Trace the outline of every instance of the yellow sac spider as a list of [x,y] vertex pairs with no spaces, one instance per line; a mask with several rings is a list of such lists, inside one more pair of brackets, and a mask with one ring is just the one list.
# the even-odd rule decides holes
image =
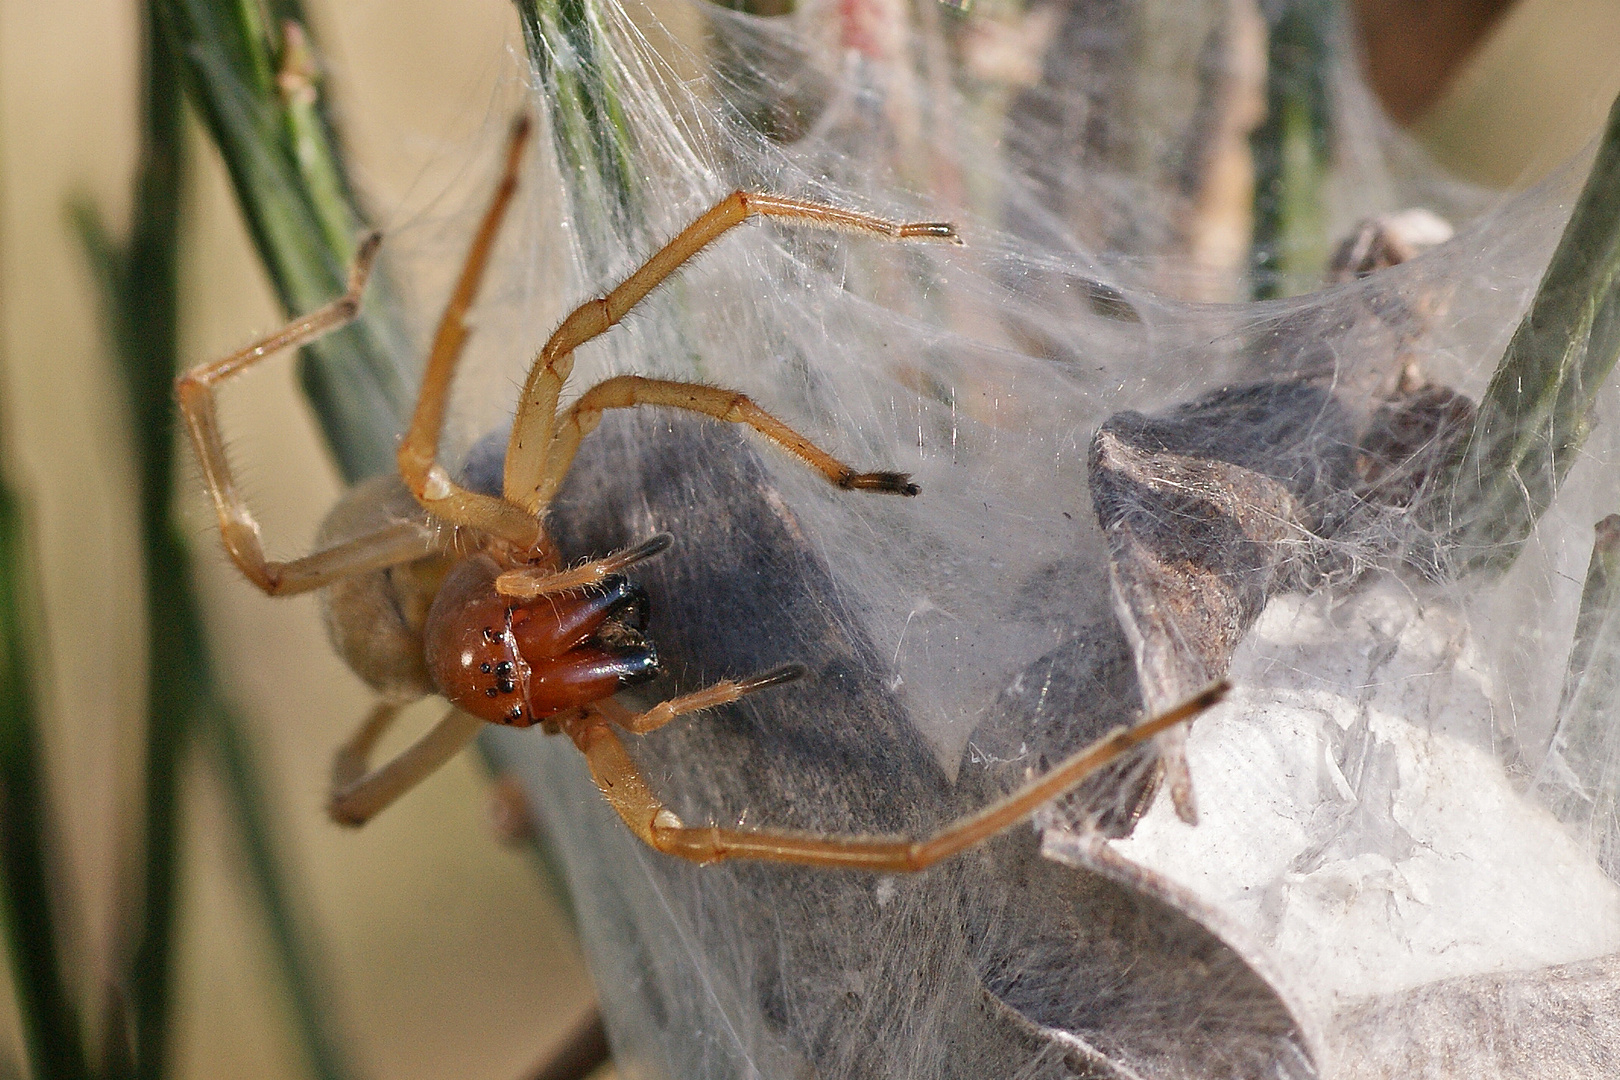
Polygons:
[[[661,803],[628,755],[614,728],[637,734],[803,675],[798,664],[712,685],[635,714],[612,699],[617,690],[656,671],[657,651],[646,633],[648,599],[621,572],[673,543],[666,533],[612,555],[566,569],[542,521],[582,442],[607,409],[662,405],[748,426],[840,488],[912,497],[919,489],[902,473],[856,471],[735,391],[628,375],[606,379],[559,411],[576,348],[614,327],[648,293],[719,236],[754,215],[891,239],[961,242],[948,222],[899,223],[812,202],[738,191],[717,203],[605,296],[583,304],[562,321],[533,362],[516,411],[499,498],[460,486],[438,461],[438,445],[452,378],[467,333],[465,323],[515,187],[530,124],[520,118],[509,138],[504,172],[437,329],[413,416],[398,450],[399,473],[355,485],[325,519],[314,553],[285,563],[266,560],[256,522],[232,480],[214,406],[214,386],[272,354],[313,341],[353,320],[381,237],[363,241],[343,297],[238,352],[186,372],[176,381],[180,406],[214,504],[226,550],[247,578],[271,596],[321,590],[333,644],[355,672],[380,693],[380,702],[335,758],[329,811],[339,823],[361,825],[453,756],[488,722],[565,734],[585,756],[594,781],[630,829],[653,849],[700,863],[742,858],[887,872],[918,870],[964,849],[1025,817],[1128,749],[1209,707],[1226,693],[1223,683],[1134,728],[1117,730],[1007,797],[921,841],[686,826]],[[405,704],[436,693],[453,706],[435,727],[389,763],[369,770],[370,751]]]

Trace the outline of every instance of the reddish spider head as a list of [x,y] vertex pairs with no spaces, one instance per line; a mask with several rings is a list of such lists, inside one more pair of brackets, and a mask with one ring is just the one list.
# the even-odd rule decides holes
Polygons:
[[646,593],[623,577],[614,574],[592,588],[523,601],[501,595],[494,589],[499,568],[487,555],[466,559],[451,572],[439,590],[423,630],[428,669],[441,694],[458,708],[492,723],[525,727],[551,716],[610,697],[621,688],[651,677],[657,670],[656,650],[642,634],[648,609]]

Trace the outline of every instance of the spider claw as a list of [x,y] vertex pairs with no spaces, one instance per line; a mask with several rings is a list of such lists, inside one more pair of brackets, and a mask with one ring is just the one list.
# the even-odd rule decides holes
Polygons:
[[920,492],[920,486],[910,480],[910,474],[895,472],[852,473],[846,473],[838,479],[838,484],[841,488],[907,496],[917,496]]
[[809,675],[809,670],[804,664],[795,662],[783,665],[747,679],[739,681],[736,685],[739,692],[745,694],[799,680]]
[[949,222],[919,222],[900,225],[897,236],[906,239],[933,240],[943,241],[961,247],[964,243],[955,225]]
[[616,568],[626,568],[663,552],[673,545],[673,535],[666,532],[657,534],[633,548],[626,549],[612,560]]
[[383,239],[383,234],[379,231],[373,230],[360,239],[352,262],[344,300],[354,305],[358,309],[359,297],[367,282]]

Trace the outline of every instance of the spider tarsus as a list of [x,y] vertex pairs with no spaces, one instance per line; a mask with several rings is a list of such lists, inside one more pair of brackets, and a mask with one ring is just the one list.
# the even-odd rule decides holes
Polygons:
[[328,817],[335,824],[344,828],[357,829],[366,824],[370,818],[353,812],[339,798],[333,798],[328,802],[327,809]]
[[964,242],[953,223],[946,222],[921,222],[901,225],[897,231],[898,238],[910,239],[939,240],[958,246],[963,246]]
[[747,694],[760,690],[789,683],[806,677],[809,673],[807,666],[801,663],[793,662],[775,668],[737,683],[737,687],[740,693]]
[[1190,714],[1204,711],[1221,702],[1228,694],[1232,688],[1231,684],[1228,680],[1222,679],[1204,689],[1191,699],[1183,706]]
[[625,550],[619,559],[620,565],[626,567],[660,554],[672,546],[674,538],[672,534],[666,532],[657,534],[635,547]]
[[358,294],[363,290],[383,239],[383,233],[374,229],[362,237],[357,247],[351,268],[345,299],[352,300],[352,307],[358,309]]
[[1145,741],[1161,732],[1193,718],[1224,700],[1233,687],[1230,681],[1223,678],[1199,691],[1191,697],[1167,710],[1146,719],[1132,727],[1116,729],[1116,733],[1124,738],[1128,744],[1133,745]]
[[920,492],[920,486],[911,481],[909,474],[894,472],[882,472],[862,473],[846,472],[838,478],[837,483],[840,488],[851,490],[859,490],[907,496],[917,496]]

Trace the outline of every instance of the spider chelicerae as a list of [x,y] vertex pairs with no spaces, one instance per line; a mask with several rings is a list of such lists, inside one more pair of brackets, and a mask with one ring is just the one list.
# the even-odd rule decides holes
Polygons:
[[[379,693],[379,702],[336,756],[328,811],[339,823],[362,825],[457,753],[489,722],[566,735],[584,755],[596,785],[632,831],[655,850],[700,863],[742,858],[889,872],[920,870],[1008,827],[1127,750],[1216,703],[1227,689],[1218,684],[1159,717],[1112,733],[994,804],[949,825],[928,840],[686,826],[660,802],[627,753],[616,729],[638,734],[802,676],[797,664],[707,686],[636,713],[613,699],[618,689],[654,674],[658,656],[646,632],[648,599],[622,572],[670,547],[666,533],[623,551],[567,568],[543,524],[544,514],[567,475],[579,446],[607,410],[661,405],[747,426],[842,489],[906,496],[919,491],[904,473],[855,471],[735,390],[630,375],[606,379],[559,410],[576,348],[614,327],[648,293],[723,233],[754,216],[891,239],[960,243],[955,227],[943,222],[899,223],[814,202],[738,191],[718,202],[609,293],[575,308],[536,355],[517,406],[499,498],[460,486],[437,459],[451,382],[467,333],[466,322],[515,187],[530,124],[520,118],[509,136],[503,176],[478,229],[432,345],[412,418],[398,450],[399,473],[354,486],[325,519],[314,553],[283,563],[266,559],[257,524],[232,478],[214,404],[214,386],[271,355],[313,341],[354,319],[381,238],[375,233],[361,242],[344,296],[242,350],[184,373],[177,381],[179,403],[214,505],[226,550],[246,577],[270,596],[322,590],[332,641],[351,668]],[[446,716],[406,750],[379,768],[367,765],[373,748],[405,705],[435,694],[452,705]]]

